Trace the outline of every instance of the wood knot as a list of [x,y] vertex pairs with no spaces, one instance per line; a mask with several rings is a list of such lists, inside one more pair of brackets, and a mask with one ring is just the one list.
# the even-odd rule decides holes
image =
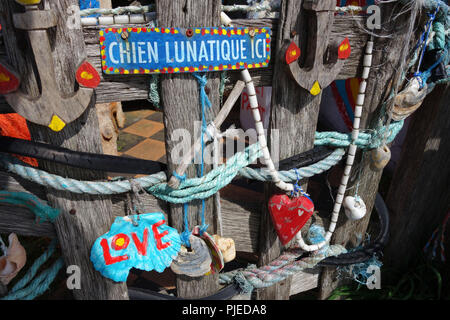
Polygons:
[[75,209],[71,209],[69,212],[69,214],[74,215],[76,214],[76,210]]

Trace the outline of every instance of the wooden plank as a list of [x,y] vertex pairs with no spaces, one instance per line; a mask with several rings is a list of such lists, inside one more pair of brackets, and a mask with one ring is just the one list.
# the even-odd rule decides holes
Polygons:
[[[386,30],[395,30],[396,35],[392,37],[379,37],[375,39],[372,69],[369,76],[360,128],[375,128],[381,105],[388,95],[394,77],[401,75],[398,71],[401,53],[405,50],[409,53],[416,43],[416,34],[408,35],[409,20],[412,16],[413,22],[418,12],[417,3],[409,12],[396,21],[386,25]],[[382,172],[375,172],[370,169],[370,153],[358,151],[351,175],[346,196],[355,196],[355,183],[360,176],[359,195],[366,204],[367,214],[363,219],[356,221],[350,221],[344,217],[343,208],[331,243],[341,244],[349,248],[355,247],[360,241],[360,237],[365,235],[370,219]],[[319,299],[325,299],[343,282],[337,278],[335,268],[326,267],[321,277]],[[388,17],[395,13],[392,5],[384,5],[382,9],[382,16]],[[389,51],[381,50],[389,47]]]
[[[352,53],[350,58],[346,62],[338,77],[340,79],[344,79],[358,76],[360,72],[362,61],[363,51],[367,37],[367,35],[359,26],[364,23],[365,18],[357,16],[353,17],[337,15],[332,28],[331,40],[337,37],[349,37],[352,48]],[[147,99],[149,83],[148,76],[137,75],[123,76],[112,76],[102,75],[102,82],[96,90],[98,103],[118,101],[126,101],[142,99]],[[91,26],[83,28],[83,32],[85,37],[87,55],[90,61],[100,73],[101,71],[101,64],[98,35],[99,26]],[[265,18],[263,19],[241,19],[233,20],[233,25],[237,26],[258,28],[262,27],[271,28],[273,36],[272,43],[276,43],[276,39],[278,30],[278,19],[273,19]],[[251,70],[251,74],[256,86],[272,86],[273,66],[276,55],[273,55],[269,68],[258,70]],[[240,77],[240,72],[227,72],[230,78],[229,89]],[[11,110],[1,96],[0,99],[0,113],[5,113]],[[0,59],[5,58],[5,53],[0,46]]]
[[425,245],[436,227],[440,225],[448,212],[450,200],[450,194],[448,190],[450,174],[450,167],[448,163],[448,156],[450,152],[450,111],[448,104],[450,97],[450,85],[439,85],[434,90],[425,100],[419,110],[413,115],[408,128],[408,133],[404,142],[401,156],[386,199],[386,203],[390,211],[391,236],[385,254],[386,265],[397,270],[404,270],[417,259],[417,254]]
[[319,282],[319,278],[321,270],[321,268],[316,268],[308,270],[303,272],[299,272],[292,276],[290,286],[290,290],[289,295],[291,296],[303,292],[316,288],[317,288]]
[[[113,220],[111,200],[105,198],[70,194],[47,189],[47,197],[50,205],[63,210],[55,223],[57,233],[66,265],[78,265],[81,270],[81,289],[72,291],[76,299],[128,299],[126,284],[116,283],[103,277],[94,269],[90,260],[90,249],[96,238],[106,232]],[[62,0],[49,3],[50,7],[59,18],[55,32],[49,34],[52,38],[54,45],[52,55],[55,62],[56,75],[59,88],[62,94],[68,95],[73,92],[76,68],[85,55],[83,35],[79,31],[67,29],[67,7],[78,5],[76,0]],[[48,128],[35,125],[29,123],[32,138],[37,141],[48,142],[75,150],[101,153],[101,146],[99,135],[98,124],[94,108],[95,98],[93,98],[86,111],[81,118],[70,124],[60,133],[51,132]],[[6,43],[9,60],[14,61],[13,66],[20,71],[22,79],[35,79],[27,81],[22,85],[22,89],[29,94],[36,96],[39,92],[35,77],[31,72],[33,65],[27,39],[24,33],[14,29],[11,20],[12,13],[23,9],[12,0],[0,2],[0,7],[2,14],[2,28],[15,39],[21,35],[22,41],[11,40]],[[77,179],[104,179],[106,175],[75,169],[69,169],[40,161],[41,166],[48,171]],[[14,57],[27,57],[31,58],[18,60]]]
[[14,233],[18,235],[27,236],[48,237],[52,238],[56,236],[55,228],[51,222],[37,222],[34,214],[27,209],[23,207],[1,204],[0,205],[0,232],[5,234]]
[[[193,75],[187,74],[178,74],[176,75],[162,75],[161,80],[162,103],[164,110],[164,120],[166,132],[166,152],[170,155],[175,146],[181,142],[171,140],[172,133],[176,130],[182,128],[194,133],[194,121],[201,120],[201,109],[199,105],[199,85]],[[187,1],[157,0],[156,4],[158,25],[162,27],[176,27],[180,28],[201,27],[207,26],[212,27],[220,25],[220,1],[215,0],[197,1]],[[197,278],[190,278],[183,275],[177,277],[177,289],[179,297],[196,298],[207,296],[218,290],[218,274]],[[212,104],[211,110],[214,118],[219,110],[219,90],[220,78],[218,73],[207,74],[209,92],[208,96]],[[181,232],[183,231],[183,205],[170,205],[170,224]],[[201,202],[197,202],[189,204],[189,213],[190,229],[196,225],[200,225]],[[210,225],[210,233],[214,233],[213,229],[215,224],[213,218],[216,209],[211,197],[205,204],[205,222]],[[168,176],[177,168],[172,158],[168,156]],[[188,177],[195,177],[195,166],[191,165],[186,172]],[[210,166],[205,166],[205,173],[211,170]],[[194,141],[188,141],[187,145],[191,145]]]

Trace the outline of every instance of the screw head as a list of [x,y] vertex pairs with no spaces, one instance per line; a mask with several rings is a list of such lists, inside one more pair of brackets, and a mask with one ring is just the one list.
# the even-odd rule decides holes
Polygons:
[[255,30],[252,28],[249,30],[249,34],[251,38],[252,37],[253,38],[256,34]]
[[192,37],[194,35],[194,31],[191,29],[187,29],[186,32],[186,36],[188,37]]
[[127,40],[129,36],[128,32],[127,31],[123,31],[121,34],[121,38],[124,40]]

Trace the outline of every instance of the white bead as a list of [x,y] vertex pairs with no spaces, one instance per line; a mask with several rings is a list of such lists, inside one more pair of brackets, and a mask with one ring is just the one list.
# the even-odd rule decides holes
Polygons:
[[98,25],[97,24],[98,21],[97,18],[93,17],[82,17],[81,20],[81,25],[86,26]]
[[111,16],[102,16],[98,18],[98,21],[100,25],[110,25],[114,24],[114,18]]
[[129,19],[131,24],[137,23],[135,24],[145,23],[145,18],[143,14],[131,14]]

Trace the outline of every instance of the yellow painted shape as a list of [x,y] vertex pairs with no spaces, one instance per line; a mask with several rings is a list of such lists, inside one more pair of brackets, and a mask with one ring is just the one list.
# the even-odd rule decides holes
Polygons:
[[94,76],[90,73],[86,71],[83,71],[81,74],[81,78],[88,80],[91,80],[93,77]]
[[3,82],[10,82],[10,78],[7,74],[3,73],[0,73],[0,83]]
[[42,1],[40,0],[16,0],[16,2],[22,5],[35,5],[40,3]]
[[62,130],[66,125],[64,121],[61,120],[57,115],[53,115],[52,119],[48,127],[52,130],[56,132],[58,132]]
[[116,243],[115,241],[116,246],[121,247],[123,246],[125,242],[124,238],[120,238],[116,240]]
[[311,87],[310,93],[315,96],[319,94],[321,91],[320,85],[319,85],[318,81],[314,81],[316,82],[314,83],[312,89]]
[[339,49],[341,50],[339,51],[344,51],[348,49],[349,47],[350,46],[346,43],[342,45],[341,45]]

